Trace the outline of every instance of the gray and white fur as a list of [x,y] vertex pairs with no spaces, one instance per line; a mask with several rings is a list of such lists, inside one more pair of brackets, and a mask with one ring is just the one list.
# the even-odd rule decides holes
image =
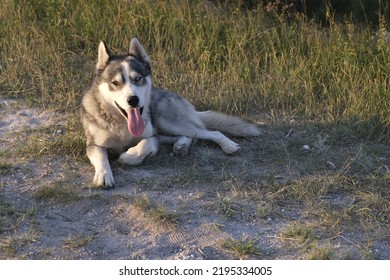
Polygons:
[[108,159],[107,150],[111,149],[119,155],[119,162],[134,165],[141,163],[145,158],[157,154],[159,143],[173,143],[173,153],[180,155],[186,155],[193,138],[213,141],[219,145],[225,153],[232,154],[240,148],[238,144],[227,137],[222,133],[240,137],[251,137],[260,135],[256,126],[235,117],[211,111],[199,112],[185,99],[166,90],[153,88],[150,62],[147,54],[137,38],[132,38],[127,55],[115,55],[111,54],[105,43],[101,42],[98,49],[98,60],[96,66],[96,74],[92,85],[84,94],[81,105],[81,118],[87,141],[87,155],[95,169],[93,184],[107,188],[114,187],[114,179]]

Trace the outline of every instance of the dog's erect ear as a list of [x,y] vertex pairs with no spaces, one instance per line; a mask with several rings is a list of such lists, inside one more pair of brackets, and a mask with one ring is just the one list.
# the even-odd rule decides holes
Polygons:
[[99,45],[98,52],[98,61],[96,65],[96,69],[99,71],[103,71],[106,66],[109,60],[110,54],[110,53],[106,45],[102,40]]
[[128,54],[134,56],[140,60],[142,60],[149,63],[150,62],[147,54],[145,50],[136,37],[134,37],[131,41],[130,43],[129,52]]

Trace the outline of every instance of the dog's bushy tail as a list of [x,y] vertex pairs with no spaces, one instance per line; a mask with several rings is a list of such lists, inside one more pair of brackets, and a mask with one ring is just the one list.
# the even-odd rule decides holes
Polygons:
[[258,128],[253,124],[247,122],[237,117],[231,116],[225,114],[212,111],[206,111],[204,112],[198,112],[201,119],[206,126],[210,130],[214,130],[224,132],[232,136],[245,137],[250,137],[259,136],[260,132]]

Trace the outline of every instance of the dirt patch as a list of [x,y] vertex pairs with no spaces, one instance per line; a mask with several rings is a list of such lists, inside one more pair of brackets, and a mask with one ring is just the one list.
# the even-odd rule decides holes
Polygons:
[[[346,144],[335,141],[331,131],[320,130],[309,125],[293,123],[284,126],[266,125],[267,119],[258,120],[263,135],[253,139],[236,139],[242,148],[236,155],[228,156],[212,143],[200,141],[193,144],[189,156],[173,158],[170,146],[163,146],[156,157],[147,159],[141,166],[124,166],[113,161],[112,165],[117,187],[109,191],[91,188],[93,169],[89,162],[64,154],[47,154],[34,150],[33,156],[28,152],[31,142],[56,143],[68,133],[66,116],[54,112],[22,107],[19,101],[2,99],[0,107],[0,259],[7,259],[285,259],[326,258],[343,259],[390,259],[389,212],[389,171],[390,157],[389,146],[358,142]],[[146,201],[150,204],[141,208]]]

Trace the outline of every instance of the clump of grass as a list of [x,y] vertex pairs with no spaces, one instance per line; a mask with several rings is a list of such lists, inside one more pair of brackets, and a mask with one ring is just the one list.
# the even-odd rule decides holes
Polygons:
[[61,181],[57,181],[49,184],[50,185],[43,185],[36,189],[33,193],[33,197],[38,200],[44,201],[49,200],[60,203],[68,203],[77,201],[83,198],[82,196],[74,190],[74,188]]
[[284,190],[283,195],[287,196],[291,199],[302,202],[310,206],[318,207],[319,199],[324,196],[328,196],[338,192],[340,193],[353,190],[355,187],[348,176],[343,176],[331,174],[318,175],[316,174],[312,175],[301,177],[295,180]]
[[269,217],[273,210],[273,206],[271,204],[264,202],[260,202],[257,209],[257,216],[262,219],[265,219]]
[[0,200],[0,258],[5,259],[15,257],[25,247],[29,244],[36,241],[40,235],[40,231],[37,227],[36,218],[36,208],[30,207],[23,209],[13,204]]
[[292,241],[302,247],[307,247],[312,243],[314,239],[314,235],[312,230],[310,226],[304,224],[298,223],[293,223],[284,228],[281,233],[281,237],[286,240]]
[[178,215],[170,212],[164,207],[160,205],[150,211],[148,215],[152,224],[159,228],[171,230],[175,229],[178,225],[179,224]]
[[4,175],[8,174],[11,170],[12,169],[12,165],[6,162],[2,161],[0,161],[0,175]]
[[247,258],[253,255],[261,255],[261,254],[260,250],[256,247],[256,240],[247,239],[239,240],[232,238],[221,241],[220,246],[229,252],[232,253],[240,258]]
[[178,226],[179,222],[178,215],[174,213],[169,212],[163,205],[157,205],[153,202],[146,196],[142,196],[135,199],[131,206],[131,214],[134,218],[141,219],[145,222],[148,228],[158,232],[162,230],[173,230]]
[[217,196],[215,201],[214,204],[215,209],[218,214],[221,214],[227,217],[231,217],[237,213],[241,212],[241,208],[238,204],[231,201],[231,197],[223,195],[217,192]]
[[28,133],[28,137],[24,145],[17,148],[15,153],[19,155],[34,157],[43,156],[56,156],[60,155],[81,161],[87,161],[86,152],[86,140],[82,130],[81,125],[76,116],[71,116],[68,120],[67,126],[63,132],[59,134],[56,133],[56,128],[45,129],[47,128],[34,131],[22,132],[24,133]]
[[313,246],[310,250],[306,256],[306,259],[311,260],[329,260],[336,259],[334,253],[331,248],[327,247],[323,247]]
[[[6,255],[11,256],[17,254],[18,250],[24,246],[28,244],[36,241],[39,235],[37,231],[34,230],[30,230],[27,232],[19,234],[15,234],[4,236],[0,239],[0,252],[3,251]],[[0,256],[2,255],[1,253]]]
[[378,193],[358,191],[356,194],[356,199],[351,207],[347,210],[348,214],[352,216],[354,222],[358,222],[361,226],[367,226],[372,229],[376,228],[381,224],[387,224],[390,216],[390,204],[389,200],[385,198]]
[[75,236],[70,236],[66,239],[63,242],[65,248],[70,249],[75,249],[86,246],[89,243],[94,239],[92,235],[87,236],[83,236],[77,235]]
[[0,234],[7,230],[10,224],[12,224],[14,219],[17,215],[17,214],[10,203],[5,202],[1,200],[0,201]]

